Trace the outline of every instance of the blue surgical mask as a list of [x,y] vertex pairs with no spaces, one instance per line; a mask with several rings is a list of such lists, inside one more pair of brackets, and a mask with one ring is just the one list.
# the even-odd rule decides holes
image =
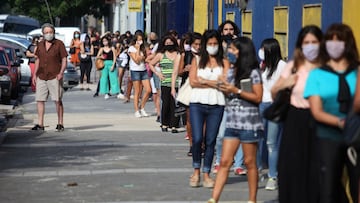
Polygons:
[[231,64],[235,64],[237,60],[237,59],[236,55],[230,52],[227,53],[227,58]]

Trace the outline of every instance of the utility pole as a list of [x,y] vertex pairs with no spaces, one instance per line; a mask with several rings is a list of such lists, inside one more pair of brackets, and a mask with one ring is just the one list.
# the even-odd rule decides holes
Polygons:
[[47,8],[47,9],[49,16],[51,24],[54,25],[52,17],[50,10],[49,4],[48,4],[47,0],[45,0],[45,1]]

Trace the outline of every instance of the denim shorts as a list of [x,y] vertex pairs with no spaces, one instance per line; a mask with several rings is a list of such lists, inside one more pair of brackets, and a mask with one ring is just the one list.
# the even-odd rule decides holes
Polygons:
[[133,81],[140,81],[149,79],[148,74],[146,70],[142,71],[130,71],[131,79]]
[[230,128],[226,128],[225,131],[224,135],[224,139],[238,139],[243,143],[254,143],[259,141],[263,134],[263,131],[261,130],[242,130]]

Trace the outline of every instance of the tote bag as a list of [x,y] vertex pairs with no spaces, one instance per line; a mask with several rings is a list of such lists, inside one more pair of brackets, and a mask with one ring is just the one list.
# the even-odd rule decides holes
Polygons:
[[178,91],[178,94],[176,100],[184,105],[189,106],[190,100],[192,89],[191,84],[190,86],[189,78],[187,78],[185,82],[180,88]]

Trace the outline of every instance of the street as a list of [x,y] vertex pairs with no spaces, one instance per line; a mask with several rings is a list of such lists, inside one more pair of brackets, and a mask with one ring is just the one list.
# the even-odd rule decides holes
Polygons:
[[[159,124],[155,122],[156,116],[141,118],[134,118],[132,102],[125,104],[114,96],[107,100],[101,96],[93,98],[94,91],[80,91],[78,86],[64,93],[64,107],[65,111],[64,120],[65,132],[55,132],[57,120],[54,102],[46,102],[45,123],[45,133],[29,130],[37,121],[36,104],[34,100],[35,95],[29,91],[23,97],[22,104],[18,106],[13,117],[9,122],[6,139],[0,146],[0,202],[4,203],[23,202],[31,203],[76,202],[142,202],[205,202],[211,196],[211,189],[201,188],[190,188],[188,184],[192,169],[191,165],[192,159],[186,155],[189,147],[188,141],[184,139],[185,132],[175,134],[168,132],[161,132]],[[235,176],[231,170],[229,178],[221,197],[220,202],[247,202],[248,193],[246,176]],[[258,202],[272,202],[277,196],[277,191],[268,191],[264,189],[265,181],[259,181]],[[154,103],[149,101],[145,108],[149,114],[154,112]],[[93,84],[90,89],[95,90],[97,86]]]

